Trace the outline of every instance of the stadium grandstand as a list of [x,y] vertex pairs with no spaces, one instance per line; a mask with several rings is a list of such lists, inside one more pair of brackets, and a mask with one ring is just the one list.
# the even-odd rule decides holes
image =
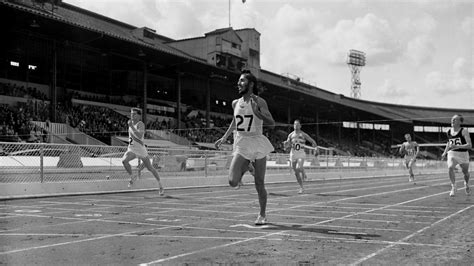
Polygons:
[[[474,132],[474,110],[399,105],[355,99],[330,92],[331,88],[322,88],[260,68],[260,33],[254,28],[239,29],[227,28],[218,29],[193,38],[177,40],[156,33],[155,29],[134,26],[60,1],[18,0],[0,0],[0,15],[8,22],[0,48],[1,65],[0,70],[0,138],[3,155],[18,153],[23,149],[34,150],[39,146],[16,146],[12,143],[36,144],[41,143],[63,145],[56,155],[72,152],[71,145],[82,146],[80,154],[86,153],[94,157],[115,153],[127,145],[127,122],[131,107],[139,107],[147,111],[142,115],[147,127],[146,144],[158,154],[169,153],[166,149],[174,149],[179,156],[189,158],[188,154],[214,149],[213,143],[225,132],[232,118],[231,102],[237,95],[235,87],[241,68],[248,68],[258,77],[262,95],[267,101],[277,123],[276,128],[265,132],[274,145],[277,154],[284,153],[282,142],[291,130],[293,121],[300,118],[305,130],[323,147],[332,147],[329,151],[331,156],[344,156],[392,158],[398,156],[392,147],[403,142],[403,134],[410,133],[419,144],[427,144],[422,150],[422,158],[439,159],[444,147],[439,145],[446,142],[445,132],[454,113],[464,114],[464,125]],[[187,168],[182,159],[177,159],[179,169]],[[231,140],[223,149],[232,150]]]

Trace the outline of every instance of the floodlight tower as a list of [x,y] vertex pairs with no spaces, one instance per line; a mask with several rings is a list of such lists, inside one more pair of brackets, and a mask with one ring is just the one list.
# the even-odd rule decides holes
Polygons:
[[365,66],[366,62],[365,53],[361,51],[355,50],[350,50],[348,54],[347,61],[347,63],[350,69],[352,74],[351,93],[351,97],[356,98],[360,98],[361,94],[361,90],[360,73],[362,67]]

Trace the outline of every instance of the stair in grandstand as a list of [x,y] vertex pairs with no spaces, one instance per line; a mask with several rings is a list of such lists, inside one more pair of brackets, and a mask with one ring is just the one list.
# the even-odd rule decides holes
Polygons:
[[147,130],[147,138],[151,139],[160,140],[164,140],[172,142],[178,145],[189,146],[193,145],[192,144],[189,140],[185,138],[171,132],[167,130]]
[[36,121],[31,122],[40,127],[54,137],[54,138],[49,141],[53,143],[71,144],[92,145],[97,145],[106,146],[108,145],[66,124],[62,123],[49,123],[49,127],[46,122]]

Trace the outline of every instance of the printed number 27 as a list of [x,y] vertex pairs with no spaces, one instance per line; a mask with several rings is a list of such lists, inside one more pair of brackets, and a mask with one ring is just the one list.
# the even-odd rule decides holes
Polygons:
[[[250,131],[252,125],[253,119],[253,115],[248,115],[240,116],[242,115],[238,115],[236,116],[237,122],[237,131]],[[248,118],[249,120],[247,130],[244,129],[246,128],[243,128],[239,127],[243,124],[245,118]]]

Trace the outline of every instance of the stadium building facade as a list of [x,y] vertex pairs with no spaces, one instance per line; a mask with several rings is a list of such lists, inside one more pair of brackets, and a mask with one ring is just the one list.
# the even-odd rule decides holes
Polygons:
[[[282,130],[288,131],[293,120],[300,119],[305,125],[306,130],[314,132],[318,142],[324,139],[331,139],[336,143],[341,143],[346,139],[375,150],[375,146],[382,144],[387,148],[402,142],[404,133],[412,133],[419,143],[440,143],[445,141],[444,132],[453,114],[459,113],[465,115],[465,125],[474,133],[474,110],[405,106],[354,99],[303,82],[297,79],[267,71],[260,66],[260,33],[254,29],[219,28],[200,37],[178,40],[157,34],[155,30],[145,27],[136,27],[60,1],[18,0],[0,0],[0,15],[8,24],[0,45],[1,53],[0,82],[9,82],[33,85],[44,93],[51,106],[49,119],[53,122],[64,123],[60,115],[60,107],[66,102],[93,104],[113,108],[117,102],[146,109],[144,120],[168,120],[178,130],[183,127],[182,120],[189,114],[199,112],[203,114],[206,129],[212,126],[212,116],[227,118],[231,116],[231,103],[236,95],[236,83],[241,67],[249,68],[258,76],[262,93]],[[16,99],[2,96],[2,104],[13,104]],[[439,148],[435,148],[431,155],[439,154]],[[115,109],[124,115],[125,110]]]

